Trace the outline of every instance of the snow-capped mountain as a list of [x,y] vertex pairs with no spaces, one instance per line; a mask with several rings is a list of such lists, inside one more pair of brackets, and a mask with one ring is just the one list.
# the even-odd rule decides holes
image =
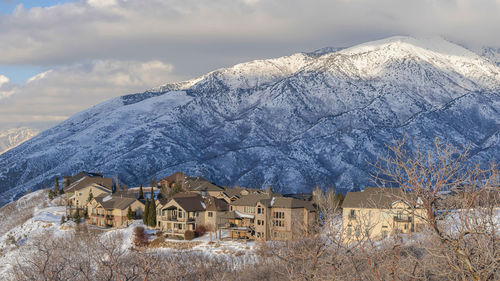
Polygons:
[[22,127],[20,128],[14,128],[2,131],[0,131],[0,154],[1,154],[8,150],[13,148],[22,143],[30,139],[38,134],[38,130],[30,128]]
[[473,160],[486,162],[500,159],[500,68],[489,59],[442,39],[419,40],[407,37],[392,37],[343,49],[324,49],[311,53],[302,53],[275,59],[253,61],[214,71],[194,80],[162,86],[143,93],[116,98],[79,113],[64,122],[0,156],[0,185],[4,202],[28,188],[38,188],[52,184],[54,177],[70,174],[83,170],[104,172],[108,177],[116,174],[130,186],[150,182],[153,177],[162,177],[177,171],[203,176],[220,185],[239,185],[255,187],[272,185],[278,191],[290,192],[311,190],[315,185],[326,187],[334,185],[343,191],[370,185],[369,174],[378,154],[385,154],[385,144],[406,134],[418,140],[424,148],[431,147],[435,136],[444,136],[457,146],[471,142]]

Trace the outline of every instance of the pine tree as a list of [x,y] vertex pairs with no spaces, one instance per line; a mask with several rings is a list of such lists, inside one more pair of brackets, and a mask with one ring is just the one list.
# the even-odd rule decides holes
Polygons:
[[156,205],[155,200],[152,200],[149,205],[148,218],[148,225],[151,227],[155,227],[157,222],[156,221]]
[[154,187],[157,187],[157,183],[156,178],[155,176],[152,180],[151,185],[152,189]]
[[93,198],[92,189],[89,190],[89,195],[87,201],[87,202],[91,202]]
[[128,220],[132,220],[133,218],[133,213],[131,208],[129,205],[127,212],[127,218]]
[[142,184],[140,186],[139,192],[139,196],[138,198],[139,200],[144,199],[144,196]]
[[146,199],[145,206],[143,214],[143,221],[144,225],[148,225],[148,221],[149,205],[149,201],[150,200]]
[[54,191],[56,195],[60,193],[60,189],[59,182],[58,178],[56,178],[55,186],[54,187]]
[[154,195],[153,187],[151,187],[150,198],[150,199],[154,201],[155,200]]

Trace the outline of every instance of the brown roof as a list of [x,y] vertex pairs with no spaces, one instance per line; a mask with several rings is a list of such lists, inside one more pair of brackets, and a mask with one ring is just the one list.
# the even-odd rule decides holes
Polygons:
[[106,190],[111,192],[113,184],[112,179],[113,178],[92,177],[84,176],[78,180],[74,182],[64,189],[65,192],[73,192],[77,190],[79,190],[93,184],[97,184],[106,189]]
[[228,188],[224,190],[224,193],[230,198],[235,197],[235,196],[239,198],[245,195],[242,194],[243,191],[247,191],[249,194],[256,193],[262,193],[266,191],[261,189],[248,188],[236,187],[231,187],[233,188]]
[[183,173],[181,172],[177,172],[160,180],[159,183],[165,181],[169,183],[169,184],[174,183],[178,181],[180,181],[185,180],[187,176]]
[[181,196],[175,197],[175,196],[170,200],[173,200],[179,204],[181,208],[188,212],[197,211],[202,211],[206,210],[202,203],[203,202],[203,198],[201,195],[197,194],[197,196],[191,196],[193,195],[185,196]]
[[228,203],[224,200],[210,196],[208,196],[204,198],[204,203],[206,207],[206,210],[211,211],[227,211],[228,209]]
[[142,204],[143,203],[139,201],[134,197],[124,197],[117,195],[101,194],[98,196],[94,197],[95,200],[106,209],[118,209],[123,210],[127,208],[136,201]]
[[344,200],[342,206],[344,208],[373,208],[386,209],[391,208],[392,204],[396,201],[400,200],[404,198],[405,194],[400,188],[388,188],[367,187],[363,191],[355,192],[347,192]]
[[236,200],[232,202],[231,201],[231,205],[238,206],[256,206],[257,202],[264,199],[272,199],[270,198],[274,196],[276,197],[280,197],[283,195],[279,194],[272,194],[272,196],[266,193],[258,194],[260,193],[251,193]]
[[287,208],[291,209],[298,208],[304,208],[310,211],[314,211],[316,209],[315,208],[312,202],[310,201],[301,200],[293,198],[285,197],[273,197],[269,199],[265,199],[258,201],[260,202],[267,207]]
[[185,181],[186,186],[189,190],[196,191],[224,191],[224,188],[218,186],[208,181],[202,177],[187,177]]

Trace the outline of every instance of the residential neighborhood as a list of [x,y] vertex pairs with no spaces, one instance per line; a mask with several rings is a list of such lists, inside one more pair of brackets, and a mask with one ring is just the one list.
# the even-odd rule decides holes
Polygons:
[[[230,188],[219,186],[201,177],[193,177],[177,172],[158,181],[152,180],[152,186],[144,186],[118,189],[112,178],[106,178],[100,173],[81,172],[76,175],[64,178],[65,186],[63,190],[68,203],[68,216],[83,216],[89,225],[104,228],[125,228],[135,219],[142,219],[152,229],[160,231],[168,238],[184,239],[201,227],[221,238],[226,233],[225,239],[259,241],[279,240],[283,241],[300,239],[312,233],[321,215],[319,203],[315,201],[313,194],[282,194],[274,192],[271,188],[262,189],[239,187]],[[409,195],[399,188],[382,188],[368,187],[361,191],[348,193],[340,206],[344,241],[348,243],[362,239],[382,240],[395,233],[407,234],[424,229],[425,212],[417,205],[410,205],[405,200]],[[154,213],[154,220],[150,220],[150,213]]]

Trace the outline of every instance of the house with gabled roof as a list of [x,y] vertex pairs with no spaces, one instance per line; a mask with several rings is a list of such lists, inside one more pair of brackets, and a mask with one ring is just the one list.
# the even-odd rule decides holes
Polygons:
[[420,206],[411,204],[407,201],[418,202],[419,199],[405,200],[414,194],[404,192],[401,188],[386,188],[368,187],[363,190],[356,192],[347,192],[342,205],[343,214],[342,219],[344,241],[348,242],[355,241],[372,239],[374,240],[383,239],[394,233],[409,233],[422,230],[424,226],[425,212]]
[[134,219],[141,218],[144,212],[144,204],[135,198],[135,196],[127,196],[123,193],[119,195],[115,194],[101,194],[93,198],[87,205],[89,218],[88,219],[88,223],[94,225],[104,227],[123,227],[128,226],[128,220],[127,215],[129,207],[132,211],[132,215]]
[[203,225],[215,231],[215,226],[218,218],[228,210],[228,206],[225,201],[208,195],[206,196],[193,192],[182,192],[175,194],[171,199],[162,198],[157,200],[157,227],[167,235],[174,236],[179,236],[183,237],[186,230],[190,230],[194,231],[198,225]]
[[227,220],[225,224],[219,225],[220,229],[228,230],[232,239],[278,240],[286,240],[297,239],[304,236],[309,231],[316,220],[316,208],[311,201],[301,200],[293,198],[286,198],[279,194],[266,192],[264,193],[255,193],[246,195],[230,203],[230,212],[223,217]]
[[88,202],[89,194],[92,193],[92,196],[97,196],[104,193],[109,194],[113,193],[113,183],[112,178],[104,178],[101,176],[97,176],[93,174],[90,176],[86,173],[81,173],[74,177],[74,181],[70,182],[69,186],[63,188],[66,197],[69,201],[72,208],[81,209],[85,208]]

